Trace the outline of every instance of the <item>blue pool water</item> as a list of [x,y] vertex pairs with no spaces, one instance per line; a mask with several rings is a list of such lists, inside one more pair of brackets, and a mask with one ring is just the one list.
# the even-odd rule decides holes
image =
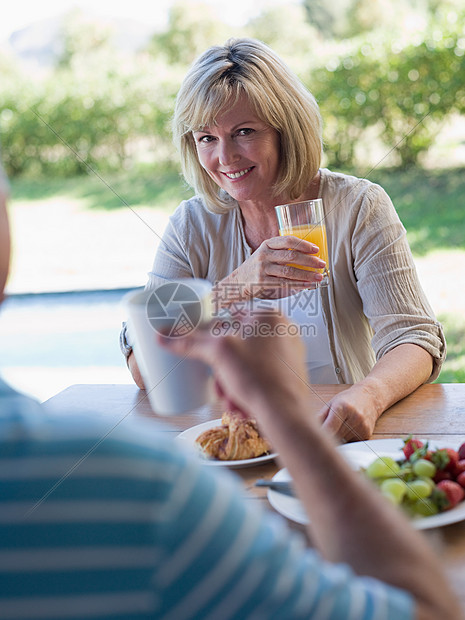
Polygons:
[[2,306],[0,317],[0,372],[13,385],[36,396],[42,401],[66,385],[83,382],[104,383],[132,382],[119,349],[119,333],[122,321],[126,318],[122,299],[129,289],[112,290],[45,294],[18,295],[7,298]]

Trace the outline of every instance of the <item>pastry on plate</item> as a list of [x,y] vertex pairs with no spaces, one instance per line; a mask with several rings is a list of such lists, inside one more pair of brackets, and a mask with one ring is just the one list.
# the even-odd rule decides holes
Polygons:
[[206,457],[221,460],[237,460],[252,459],[271,452],[271,446],[267,440],[261,435],[256,422],[254,419],[245,419],[240,415],[229,412],[225,412],[222,417],[221,421],[222,425],[205,431],[197,438],[195,443],[200,447]]

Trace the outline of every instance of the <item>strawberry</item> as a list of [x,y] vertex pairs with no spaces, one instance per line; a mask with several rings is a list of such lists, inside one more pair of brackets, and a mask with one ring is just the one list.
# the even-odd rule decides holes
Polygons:
[[442,448],[437,450],[433,452],[431,456],[431,460],[435,465],[438,470],[449,471],[448,467],[450,463],[451,458],[447,450],[449,449]]
[[456,479],[456,481],[461,487],[465,488],[465,472],[461,472]]
[[462,459],[458,461],[456,466],[455,469],[455,476],[458,477],[461,473],[465,471],[465,459]]
[[451,472],[454,477],[457,465],[457,464],[459,460],[459,456],[457,451],[451,448],[445,448],[446,453],[449,457],[449,463],[445,466],[445,470]]
[[434,483],[438,483],[443,480],[451,480],[452,476],[451,472],[445,471],[440,469],[439,468],[433,478]]
[[446,510],[450,509],[454,507],[465,498],[465,489],[461,486],[455,482],[450,480],[441,480],[437,485],[437,489],[441,490],[445,495],[447,499],[447,503],[444,508]]
[[406,440],[404,440],[404,445],[403,450],[406,460],[409,460],[412,455],[417,450],[423,447],[423,442],[417,439],[412,438],[412,436],[408,436]]
[[463,443],[462,443],[458,450],[459,460],[464,459],[465,459],[465,442]]

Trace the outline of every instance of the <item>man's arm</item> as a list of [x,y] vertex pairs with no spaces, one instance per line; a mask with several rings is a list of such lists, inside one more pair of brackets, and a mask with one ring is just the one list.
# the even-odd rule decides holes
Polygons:
[[[217,338],[207,331],[196,330],[188,338],[171,340],[171,351],[184,355],[189,353],[211,364],[221,391],[232,404],[245,415],[256,418],[293,478],[298,493],[311,520],[310,535],[326,559],[349,564],[357,574],[374,577],[411,593],[416,600],[419,619],[460,618],[460,612],[434,556],[419,533],[414,531],[400,511],[385,500],[358,474],[353,472],[336,450],[331,436],[323,430],[318,420],[308,414],[308,403],[314,396],[307,383],[302,344],[297,338],[289,336],[245,337]],[[283,317],[267,316],[261,319],[267,322],[272,333],[278,323],[287,323]]]

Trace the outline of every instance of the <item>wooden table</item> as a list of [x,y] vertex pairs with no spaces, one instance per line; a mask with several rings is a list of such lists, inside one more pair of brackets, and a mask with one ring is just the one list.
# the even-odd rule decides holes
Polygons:
[[[418,437],[439,440],[446,446],[458,445],[465,441],[465,384],[433,384],[422,386],[409,396],[392,407],[378,420],[372,439],[406,436],[410,434]],[[180,432],[197,424],[221,417],[221,411],[216,407],[205,407],[197,411],[180,416],[161,417],[153,414],[145,393],[133,385],[72,385],[43,404],[53,415],[65,415],[89,412],[93,415],[108,418],[111,423],[125,421],[133,417],[147,416],[161,421],[160,431],[174,437]],[[465,521],[424,532],[429,542],[436,550],[465,609]],[[277,461],[253,467],[233,470],[244,482],[244,494],[248,501],[258,502],[270,509],[265,490],[254,487],[257,478],[270,478],[282,467]],[[349,387],[338,385],[315,385],[315,400],[310,407],[316,412],[337,393]],[[291,527],[302,530],[301,526],[290,523]]]

